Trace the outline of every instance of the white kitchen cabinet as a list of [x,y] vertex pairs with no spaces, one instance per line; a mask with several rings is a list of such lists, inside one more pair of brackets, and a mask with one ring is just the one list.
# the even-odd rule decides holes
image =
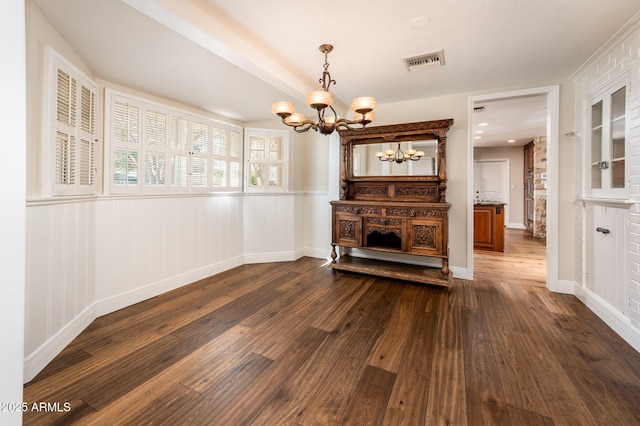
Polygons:
[[600,94],[590,100],[586,122],[588,126],[586,151],[587,159],[586,169],[588,177],[586,181],[586,192],[588,196],[597,197],[625,198],[628,194],[629,168],[626,158],[628,156],[629,124],[628,113],[629,85],[622,82],[618,82],[610,86]]
[[594,203],[588,202],[586,206],[587,216],[586,227],[587,249],[587,265],[586,284],[588,288],[607,302],[617,311],[623,314],[627,314],[628,304],[628,292],[627,283],[629,243],[629,206],[624,204],[619,205],[603,203]]

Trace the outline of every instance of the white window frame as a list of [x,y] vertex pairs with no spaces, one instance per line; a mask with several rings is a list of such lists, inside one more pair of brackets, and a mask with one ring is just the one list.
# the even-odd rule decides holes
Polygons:
[[[250,128],[245,128],[245,165],[244,170],[245,192],[288,192],[289,163],[289,132],[268,129]],[[253,136],[264,137],[266,141],[264,149],[263,160],[251,159],[251,150],[250,141]],[[265,170],[267,177],[265,184],[258,186],[251,184],[251,165],[254,164],[264,164]],[[269,159],[269,139],[274,138],[282,138],[283,143],[282,152],[282,158],[275,160]],[[277,187],[273,187],[268,184],[269,167],[274,166],[282,167],[282,185]]]
[[[241,170],[242,158],[242,149],[238,146],[232,146],[231,141],[242,141],[242,127],[181,110],[150,100],[113,90],[107,89],[105,93],[105,171],[104,175],[105,191],[110,194],[198,193],[207,192],[238,192],[242,190]],[[129,141],[120,141],[116,129],[116,119],[115,106],[126,104],[138,107],[138,133],[137,142]],[[130,182],[127,178],[123,184],[116,184],[114,177],[116,169],[115,154],[117,149],[134,149],[138,151],[137,179]],[[147,181],[147,159],[149,154],[157,154],[156,158],[164,157],[164,168],[159,161],[152,164],[158,165],[154,169],[165,173],[161,177]],[[226,171],[224,182],[216,184],[214,180],[214,161],[222,161]],[[153,125],[147,126],[148,118],[153,119],[154,114],[165,116],[165,126],[158,134],[158,119],[150,121]],[[226,141],[221,148],[224,152],[213,150],[214,134]],[[205,144],[196,144],[194,140],[196,129],[203,129]],[[207,170],[206,182],[198,183],[197,170]],[[229,168],[236,168],[235,183],[230,177]],[[183,165],[184,169],[172,167],[177,164]],[[183,133],[174,133],[181,128]],[[176,123],[181,123],[184,127],[178,127]],[[160,139],[164,139],[164,143],[158,143]],[[202,165],[201,169],[197,168],[198,163]],[[185,170],[186,175],[178,172]],[[181,140],[185,144],[178,144]]]
[[[95,195],[97,188],[96,182],[97,174],[97,93],[97,84],[52,48],[46,45],[45,49],[46,83],[46,135],[44,139],[44,159],[43,186],[48,194],[56,196]],[[59,99],[60,94],[58,77],[61,73],[69,77],[70,87],[69,99]],[[67,104],[69,121],[60,121],[58,112],[62,111],[58,101]]]

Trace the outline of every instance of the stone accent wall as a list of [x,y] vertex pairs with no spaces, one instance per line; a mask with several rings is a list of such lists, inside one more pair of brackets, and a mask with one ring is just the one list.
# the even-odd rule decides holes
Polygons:
[[536,238],[546,238],[547,197],[547,180],[543,177],[547,170],[547,141],[546,137],[538,137],[534,139],[534,146],[533,150],[534,160],[534,212],[533,235]]

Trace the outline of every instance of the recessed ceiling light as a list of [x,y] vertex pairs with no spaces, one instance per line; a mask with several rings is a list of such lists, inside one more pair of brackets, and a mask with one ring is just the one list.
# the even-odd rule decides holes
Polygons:
[[481,139],[481,136],[475,136],[474,139]]
[[482,130],[478,130],[474,132],[477,134],[482,134],[485,132]]
[[486,126],[489,124],[486,122],[482,122],[484,123],[479,123],[478,126]]
[[509,143],[513,143],[517,141],[515,139],[511,139],[506,141]]

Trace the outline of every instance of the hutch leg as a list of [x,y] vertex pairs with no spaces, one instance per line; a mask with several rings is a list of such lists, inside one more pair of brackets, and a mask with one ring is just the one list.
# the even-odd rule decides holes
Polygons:
[[331,244],[332,248],[331,255],[332,263],[335,263],[336,261],[337,255],[336,250],[336,246],[335,244]]
[[449,273],[448,256],[447,258],[443,258],[443,265],[441,269],[441,273],[444,275],[448,275]]

